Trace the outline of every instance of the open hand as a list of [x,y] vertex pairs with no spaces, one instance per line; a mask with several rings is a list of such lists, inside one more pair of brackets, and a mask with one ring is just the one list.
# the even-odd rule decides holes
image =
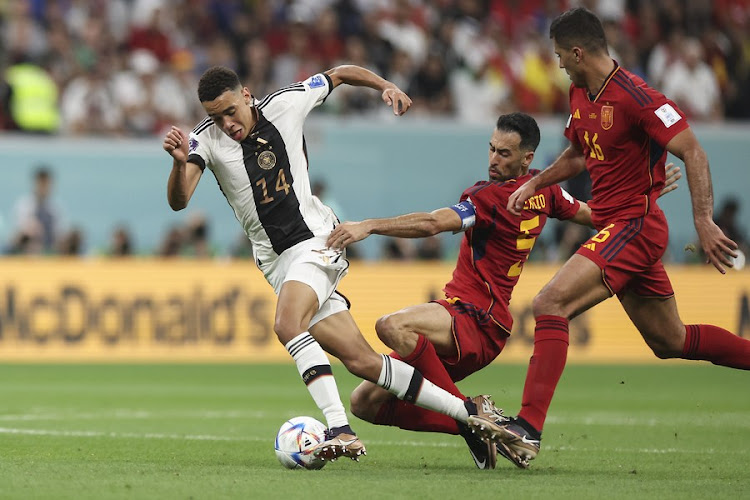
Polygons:
[[722,274],[726,273],[725,266],[730,268],[734,266],[733,259],[738,256],[737,252],[738,246],[734,241],[725,236],[722,230],[711,220],[710,219],[700,222],[696,221],[696,228],[699,237],[700,243],[708,262],[714,265]]
[[355,242],[362,240],[369,236],[370,232],[364,221],[362,222],[347,222],[339,224],[330,234],[327,241],[327,247],[334,249],[343,249]]
[[661,197],[670,192],[678,188],[678,184],[675,183],[682,177],[681,169],[677,166],[670,162],[665,166],[666,172],[665,184],[659,195]]

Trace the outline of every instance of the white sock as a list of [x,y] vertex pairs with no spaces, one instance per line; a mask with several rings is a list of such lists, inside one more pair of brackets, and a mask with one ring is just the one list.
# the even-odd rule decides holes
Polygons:
[[328,429],[348,425],[348,421],[345,410],[340,398],[329,360],[318,342],[307,332],[303,332],[284,345],[295,361],[297,368],[313,399],[326,418]]
[[466,423],[468,414],[463,400],[437,386],[423,377],[421,373],[403,361],[392,358],[383,354],[383,364],[377,384],[403,400],[424,408],[445,414],[461,422]]

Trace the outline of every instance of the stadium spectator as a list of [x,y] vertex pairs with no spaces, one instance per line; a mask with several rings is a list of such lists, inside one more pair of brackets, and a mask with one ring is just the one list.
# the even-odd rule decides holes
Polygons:
[[193,212],[189,217],[186,225],[183,230],[183,239],[180,252],[180,255],[189,257],[202,259],[209,258],[215,255],[215,251],[211,246],[209,238],[209,224],[204,214],[200,212]]
[[17,60],[5,71],[7,114],[11,128],[24,132],[49,134],[57,131],[60,120],[57,85],[50,75],[44,68],[25,59],[19,52],[13,57]]
[[110,76],[112,68],[110,58],[103,56],[97,59],[87,71],[72,80],[65,90],[61,98],[61,113],[63,129],[70,134],[83,135],[120,135],[125,130],[124,113],[121,105],[117,99],[112,80]]
[[416,65],[420,66],[428,54],[428,39],[424,29],[413,21],[420,15],[408,0],[394,0],[394,8],[390,11],[386,11],[386,16],[378,22],[378,35],[396,49],[405,52]]
[[266,96],[274,89],[273,72],[273,62],[271,58],[269,47],[263,38],[257,37],[249,40],[244,44],[240,64],[244,69],[242,81],[245,81],[255,94],[259,98]]
[[66,224],[63,208],[53,196],[54,182],[52,169],[44,164],[35,169],[32,175],[33,188],[31,193],[17,200],[13,208],[16,232],[15,241],[24,243],[20,245],[24,248],[37,248],[35,243],[38,238],[40,250],[45,253],[55,253],[56,243],[63,233]]
[[135,250],[132,236],[130,231],[126,225],[118,225],[113,232],[111,236],[109,245],[105,252],[107,256],[116,258],[132,256],[135,252]]
[[700,41],[694,38],[688,38],[681,45],[681,55],[670,67],[664,76],[662,86],[664,93],[673,96],[674,101],[683,109],[687,116],[698,121],[714,121],[720,119],[724,113],[720,101],[720,91],[716,77],[712,70],[703,60],[704,52]]
[[175,224],[170,227],[164,237],[156,253],[158,257],[169,258],[180,257],[184,241],[184,234],[183,230],[180,226]]
[[725,199],[722,203],[714,220],[718,227],[732,240],[737,243],[738,247],[746,256],[750,256],[750,242],[741,227],[738,220],[741,209],[740,200],[733,196]]
[[[160,60],[159,74],[172,72],[175,52],[190,52],[194,71],[198,73],[215,64],[236,68],[246,82],[258,82],[254,88],[260,98],[270,90],[298,80],[326,62],[356,63],[355,57],[407,88],[419,68],[423,79],[427,54],[436,49],[451,89],[452,109],[448,115],[467,121],[484,121],[470,110],[486,109],[485,120],[501,111],[516,109],[557,114],[565,111],[564,100],[556,97],[555,82],[562,72],[547,67],[550,52],[529,42],[533,34],[544,32],[554,14],[571,4],[568,0],[535,0],[509,2],[478,0],[429,2],[402,0],[362,1],[354,0],[274,2],[195,2],[187,0],[114,0],[107,2],[33,2],[22,0],[10,3],[4,15],[3,37],[6,55],[19,51],[42,66],[58,84],[60,95],[79,85],[78,74],[96,71],[96,62],[108,58],[109,77],[122,70],[133,52],[147,50]],[[675,60],[685,35],[701,40],[705,51],[704,61],[717,81],[721,94],[717,105],[733,117],[746,118],[750,115],[749,74],[747,3],[736,0],[716,2],[625,2],[618,0],[584,2],[603,15],[611,51],[617,60],[643,75],[651,86],[661,89],[664,76]],[[370,112],[368,105],[356,99],[351,104],[326,106],[328,112],[346,114]],[[448,108],[441,90],[437,106],[429,99],[415,111],[443,116]],[[143,134],[142,130],[99,127],[98,134]],[[88,133],[86,129],[65,127],[63,133]],[[457,106],[458,96],[469,105]],[[164,111],[154,108],[155,116]],[[157,115],[150,122],[162,121]]]
[[414,101],[416,109],[432,115],[448,115],[453,112],[454,106],[449,86],[449,74],[444,62],[441,52],[432,49],[426,57],[423,63],[418,69],[409,86],[409,93]]
[[83,256],[85,240],[83,230],[79,227],[73,227],[63,234],[56,243],[56,254],[60,256],[73,257]]

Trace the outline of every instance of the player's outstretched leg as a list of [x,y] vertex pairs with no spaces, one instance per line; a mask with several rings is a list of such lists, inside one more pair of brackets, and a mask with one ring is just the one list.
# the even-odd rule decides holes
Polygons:
[[357,417],[373,424],[399,427],[406,430],[443,433],[461,436],[466,442],[469,448],[470,454],[476,466],[481,469],[491,469],[495,467],[497,450],[495,444],[485,442],[465,424],[443,414],[422,408],[398,399],[393,395],[369,381],[363,381],[353,392],[351,396],[351,411]]

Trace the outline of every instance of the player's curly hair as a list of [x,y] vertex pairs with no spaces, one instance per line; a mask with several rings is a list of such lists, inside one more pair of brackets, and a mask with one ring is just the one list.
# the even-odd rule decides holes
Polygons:
[[215,66],[206,70],[200,78],[198,86],[198,97],[201,102],[212,101],[228,90],[233,91],[241,87],[240,81],[238,75],[232,70],[228,68],[220,66]]
[[580,7],[566,11],[553,20],[550,26],[550,36],[561,48],[570,49],[579,46],[593,52],[608,52],[605,34],[601,21],[595,14],[583,7]]
[[534,118],[527,114],[519,112],[515,112],[499,116],[496,125],[496,129],[505,132],[517,132],[521,139],[519,146],[522,151],[535,151],[540,142],[540,131],[537,123]]

